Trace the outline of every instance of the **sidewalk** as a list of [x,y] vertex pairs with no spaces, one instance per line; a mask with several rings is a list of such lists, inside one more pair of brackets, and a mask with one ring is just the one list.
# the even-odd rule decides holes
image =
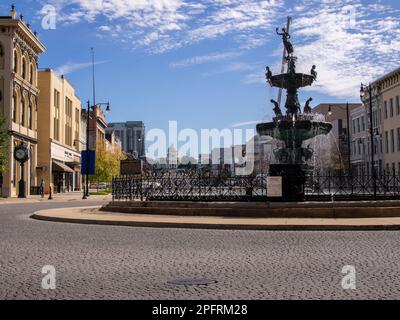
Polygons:
[[[53,200],[48,199],[49,195],[45,195],[43,199],[41,196],[29,196],[25,199],[13,198],[0,198],[0,205],[5,204],[31,203],[44,202],[59,202],[78,201],[82,201],[83,192],[70,192],[72,193],[53,194]],[[92,195],[87,199],[83,201],[86,201],[111,201],[112,197],[111,195]]]
[[105,225],[113,225],[143,227],[170,228],[216,229],[241,230],[400,230],[400,218],[357,218],[353,219],[313,218],[242,218],[193,216],[152,215],[115,213],[99,211],[100,206],[88,207],[44,210],[35,213],[32,218],[40,220],[59,222]]

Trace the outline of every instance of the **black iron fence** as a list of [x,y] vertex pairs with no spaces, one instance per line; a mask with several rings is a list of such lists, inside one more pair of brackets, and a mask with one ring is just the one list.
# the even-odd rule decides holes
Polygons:
[[[187,171],[171,171],[169,172],[150,172],[140,175],[125,176],[114,178],[112,183],[113,201],[127,201],[138,200],[161,201],[165,200],[174,201],[268,201],[268,174],[259,174],[255,176],[229,176],[225,174],[216,174]],[[322,173],[310,172],[307,176],[304,188],[306,200],[319,201],[331,200],[336,201],[345,200],[349,201],[356,200],[387,199],[400,199],[400,175],[386,174],[371,176],[365,175],[361,176],[350,173],[329,172]]]

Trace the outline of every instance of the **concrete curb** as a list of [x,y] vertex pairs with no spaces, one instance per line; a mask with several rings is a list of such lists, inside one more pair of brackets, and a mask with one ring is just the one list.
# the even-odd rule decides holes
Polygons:
[[391,218],[400,217],[400,202],[388,202],[384,203],[372,201],[367,201],[353,204],[345,203],[274,203],[258,202],[246,203],[236,202],[238,203],[228,202],[223,203],[213,202],[209,203],[203,202],[183,202],[166,201],[164,202],[111,202],[100,209],[100,211],[108,212],[132,214],[167,215],[178,215],[183,217],[198,216],[231,217],[277,218],[333,218]]
[[[243,230],[276,231],[379,231],[400,230],[400,221],[396,224],[381,223],[364,225],[362,224],[323,224],[319,225],[315,224],[271,224],[221,223],[204,223],[182,222],[148,221],[135,221],[133,216],[130,220],[95,219],[68,217],[52,216],[48,214],[43,214],[43,212],[47,212],[52,210],[42,210],[35,213],[30,217],[37,220],[67,223],[73,223],[91,225],[108,225],[115,226],[138,227],[165,228],[205,229],[230,230]],[[78,210],[88,209],[88,207],[83,208],[74,208],[75,211]],[[156,216],[149,216],[153,218]]]

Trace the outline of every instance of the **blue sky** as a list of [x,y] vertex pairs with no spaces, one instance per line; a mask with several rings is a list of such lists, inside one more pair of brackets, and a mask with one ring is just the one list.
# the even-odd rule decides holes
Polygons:
[[[317,65],[319,79],[315,86],[300,94],[302,103],[312,95],[315,105],[321,102],[357,102],[359,83],[369,81],[399,66],[400,56],[400,5],[398,0],[367,1],[353,0],[264,0],[94,0],[49,0],[43,1],[19,0],[15,2],[16,8],[38,33],[48,50],[40,59],[39,68],[50,67],[66,74],[74,85],[83,102],[92,96],[91,89],[90,46],[96,49],[97,101],[111,101],[112,111],[108,116],[109,121],[143,120],[147,128],[166,128],[169,120],[177,120],[179,128],[227,128],[244,123],[259,121],[273,114],[269,100],[276,97],[277,91],[267,86],[264,79],[264,67],[268,65],[278,73],[282,50],[280,39],[274,33],[276,27],[284,25],[288,14],[293,16],[293,41],[299,61],[298,71],[308,72],[313,64]],[[56,30],[44,30],[41,25],[43,16],[41,10],[45,4],[52,4],[57,10]],[[8,13],[9,6],[3,0],[0,8],[2,16]]]

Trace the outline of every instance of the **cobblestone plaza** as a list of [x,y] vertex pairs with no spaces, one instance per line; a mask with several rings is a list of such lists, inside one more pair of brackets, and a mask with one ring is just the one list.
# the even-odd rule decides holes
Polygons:
[[[219,299],[400,299],[399,263],[400,251],[397,244],[400,240],[400,232],[395,231],[367,232],[306,232],[238,231],[140,228],[109,226],[97,226],[47,222],[30,219],[30,215],[37,210],[60,207],[82,206],[82,202],[68,202],[1,205],[0,210],[0,298],[7,299]],[[42,290],[42,268],[46,265],[54,265],[56,272],[56,290]],[[341,272],[344,265],[353,265],[356,270],[356,290],[343,290],[341,283],[344,276]],[[207,279],[217,281],[208,285],[184,286],[169,283],[187,279]]]

